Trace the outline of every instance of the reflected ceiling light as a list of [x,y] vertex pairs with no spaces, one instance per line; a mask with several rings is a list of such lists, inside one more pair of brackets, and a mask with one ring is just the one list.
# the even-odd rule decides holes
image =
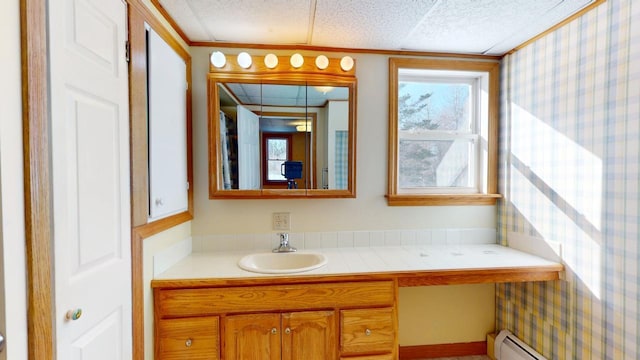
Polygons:
[[252,64],[252,60],[251,55],[246,52],[242,52],[238,54],[237,59],[238,65],[245,69],[248,69]]
[[326,94],[334,89],[334,87],[332,86],[314,86],[315,89],[323,94]]
[[315,62],[316,65],[318,69],[323,70],[327,68],[329,64],[329,62],[328,58],[324,55],[320,55],[316,57]]
[[311,125],[297,125],[296,127],[296,131],[299,132],[312,132]]
[[354,59],[349,56],[345,56],[341,59],[340,64],[340,65],[343,71],[349,71],[353,68],[354,64]]
[[291,66],[295,67],[293,68],[298,68],[302,66],[304,62],[304,59],[302,55],[298,53],[296,53],[291,56],[290,61]]
[[210,61],[213,66],[217,68],[221,68],[225,66],[226,62],[226,58],[224,54],[220,51],[216,51],[212,53],[210,57]]
[[270,69],[271,69],[275,68],[278,64],[278,58],[275,54],[269,53],[271,54],[267,54],[264,59],[265,66]]

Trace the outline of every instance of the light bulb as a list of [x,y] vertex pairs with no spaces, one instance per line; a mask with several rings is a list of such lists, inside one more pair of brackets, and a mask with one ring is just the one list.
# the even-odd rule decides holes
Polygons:
[[251,55],[246,52],[242,52],[238,54],[237,59],[238,65],[245,69],[248,69],[252,64],[252,60]]
[[226,58],[224,54],[220,51],[216,51],[212,53],[210,57],[210,61],[213,66],[217,68],[221,68],[225,66],[226,62]]
[[275,54],[269,53],[271,54],[267,54],[264,59],[265,66],[270,69],[271,69],[275,68],[278,64],[278,58]]
[[298,53],[296,53],[291,56],[290,61],[291,66],[292,66],[295,68],[300,68],[304,63],[304,59],[302,55]]
[[341,59],[340,64],[340,65],[343,71],[349,71],[353,68],[354,64],[354,59],[349,56],[345,56]]
[[329,64],[329,62],[328,58],[324,55],[320,55],[316,57],[315,63],[318,69],[323,70],[327,68]]

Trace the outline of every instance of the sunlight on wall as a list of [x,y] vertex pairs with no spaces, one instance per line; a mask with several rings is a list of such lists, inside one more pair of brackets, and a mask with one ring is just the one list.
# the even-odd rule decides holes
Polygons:
[[[561,256],[566,263],[588,287],[596,297],[600,299],[601,289],[601,239],[600,232],[602,212],[602,160],[564,135],[557,131],[514,103],[511,104],[513,118],[518,120],[517,124],[512,124],[511,135],[512,139],[539,138],[539,142],[516,141],[512,142],[510,180],[510,201],[543,238],[549,241],[558,241],[562,243],[563,249]],[[581,179],[578,184],[571,179]]]
[[[518,120],[518,124],[512,124],[511,139],[521,139],[534,138],[536,142],[520,141],[513,141],[511,151],[513,155],[548,187],[556,195],[575,211],[578,216],[584,216],[589,223],[597,230],[601,230],[602,204],[603,168],[601,159],[563,134],[557,131],[516,104],[511,104],[513,118]],[[579,183],[575,183],[572,179],[580,179]]]

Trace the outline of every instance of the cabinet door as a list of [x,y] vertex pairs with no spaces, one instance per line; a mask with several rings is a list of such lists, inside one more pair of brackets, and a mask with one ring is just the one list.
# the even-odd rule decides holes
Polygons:
[[224,359],[235,360],[280,360],[281,354],[280,314],[253,314],[249,315],[236,315],[226,317],[224,321],[224,336],[225,340],[224,349]]
[[311,311],[309,312],[298,312],[283,314],[282,317],[283,328],[282,341],[283,360],[335,360],[337,356],[336,315],[334,311]]
[[208,360],[219,359],[219,321],[218,317],[199,317],[197,318],[169,319],[159,320],[156,325],[157,329],[156,338],[156,360]]
[[184,60],[154,31],[150,29],[148,46],[149,66],[148,82],[149,102],[149,190],[150,212],[149,217],[151,221],[188,210],[187,141],[187,112],[186,65]]

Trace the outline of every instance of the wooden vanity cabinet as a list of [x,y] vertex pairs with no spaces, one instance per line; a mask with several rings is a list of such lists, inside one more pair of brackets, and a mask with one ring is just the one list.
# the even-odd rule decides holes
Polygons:
[[[244,360],[262,359],[269,360],[377,360],[398,359],[396,302],[397,282],[393,280],[314,282],[303,284],[286,284],[281,279],[279,284],[240,286],[177,288],[174,282],[166,288],[154,283],[154,297],[156,329],[156,360],[201,359]],[[187,339],[191,339],[190,346],[185,346]]]

